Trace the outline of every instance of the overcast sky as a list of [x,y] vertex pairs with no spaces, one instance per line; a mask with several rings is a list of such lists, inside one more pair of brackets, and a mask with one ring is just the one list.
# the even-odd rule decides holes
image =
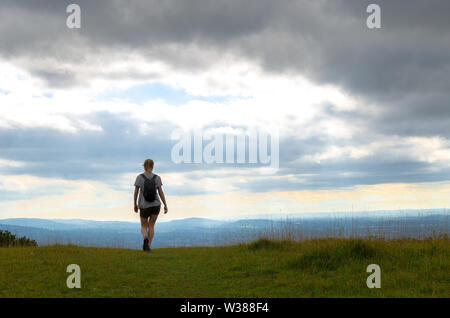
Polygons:
[[[445,0],[362,1],[358,0],[282,1],[255,0],[75,1],[81,8],[81,29],[69,29],[66,25],[66,1],[25,1],[1,0],[0,5],[0,217],[56,217],[137,220],[132,208],[133,183],[144,159],[154,158],[156,174],[161,175],[170,209],[166,219],[196,216],[211,217],[257,213],[366,210],[409,208],[447,208],[450,202],[450,3]],[[276,128],[279,133],[279,170],[273,175],[260,174],[258,164],[174,164],[170,152],[176,143],[172,135],[178,129],[200,129],[204,132],[238,132],[250,128],[262,129],[268,127]],[[381,29],[368,29],[366,8],[371,2],[381,6]]]

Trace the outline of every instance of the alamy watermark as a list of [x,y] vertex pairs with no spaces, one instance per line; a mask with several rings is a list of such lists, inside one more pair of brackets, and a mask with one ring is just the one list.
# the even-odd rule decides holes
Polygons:
[[377,264],[371,264],[367,266],[366,271],[368,273],[372,273],[368,277],[366,281],[366,283],[367,287],[371,289],[374,288],[381,288],[381,267]]
[[69,29],[77,29],[81,28],[81,9],[79,5],[77,4],[69,4],[66,9],[66,13],[70,13],[66,20],[66,24]]
[[366,12],[371,14],[367,17],[366,24],[369,29],[380,29],[381,27],[381,7],[377,4],[371,4],[367,7]]
[[71,264],[67,266],[66,272],[69,273],[73,273],[67,277],[66,282],[67,287],[71,289],[76,288],[78,289],[81,288],[81,270],[79,265],[77,264]]
[[[381,9],[380,5],[376,4],[369,4],[366,9],[366,12],[371,14],[366,18],[366,24],[369,29],[381,29]],[[69,15],[66,20],[66,24],[68,28],[73,29],[81,29],[81,7],[77,4],[71,4],[67,6],[66,11]]]
[[171,161],[177,164],[183,163],[188,164],[244,164],[260,166],[260,173],[268,174],[272,174],[277,172],[279,168],[279,134],[278,129],[250,129],[232,129],[231,131],[225,132],[216,129],[202,130],[198,129],[185,131],[180,129],[175,130],[171,135],[171,139],[179,141],[172,147],[171,154]]

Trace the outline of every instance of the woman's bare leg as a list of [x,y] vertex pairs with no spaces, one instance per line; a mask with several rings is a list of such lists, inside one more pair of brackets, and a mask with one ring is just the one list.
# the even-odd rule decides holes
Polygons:
[[148,230],[149,220],[146,218],[142,218],[142,217],[140,218],[141,222],[141,231],[143,238],[147,238],[148,236]]
[[154,226],[156,222],[158,215],[151,215],[148,224],[148,232],[149,248],[151,245],[154,234]]

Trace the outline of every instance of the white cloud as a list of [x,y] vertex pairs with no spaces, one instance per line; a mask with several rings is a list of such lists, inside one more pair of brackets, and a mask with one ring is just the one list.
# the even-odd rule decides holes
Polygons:
[[4,159],[0,158],[0,167],[22,167],[26,165],[26,163],[21,161],[17,161]]
[[410,146],[410,150],[411,156],[425,162],[431,163],[440,162],[450,166],[450,140],[439,136],[435,136],[433,137],[410,137],[406,138],[406,139]]
[[[307,135],[318,133],[348,138],[353,134],[343,123],[336,120],[325,120],[322,126],[316,125],[315,118],[321,114],[321,104],[332,103],[341,109],[352,109],[356,102],[335,87],[314,85],[300,76],[289,77],[265,73],[254,64],[241,62],[228,67],[220,66],[195,74],[169,73],[161,75],[161,83],[169,83],[196,95],[231,95],[236,97],[223,102],[209,102],[195,99],[179,106],[171,105],[161,100],[152,100],[142,105],[119,99],[111,101],[96,101],[93,97],[97,94],[100,87],[106,90],[117,86],[117,82],[111,78],[108,87],[106,80],[99,85],[94,84],[92,88],[51,91],[52,97],[46,97],[48,90],[33,77],[7,63],[0,64],[0,68],[5,75],[0,85],[7,83],[4,87],[10,94],[0,94],[0,119],[4,127],[48,127],[75,133],[78,129],[102,131],[98,124],[80,118],[93,113],[105,111],[112,113],[126,114],[139,121],[143,134],[147,131],[146,124],[157,121],[167,121],[186,129],[203,127],[216,122],[221,122],[233,126],[278,126],[282,135]],[[112,63],[112,68],[131,67],[130,63]],[[124,88],[130,87],[131,83],[118,85]]]

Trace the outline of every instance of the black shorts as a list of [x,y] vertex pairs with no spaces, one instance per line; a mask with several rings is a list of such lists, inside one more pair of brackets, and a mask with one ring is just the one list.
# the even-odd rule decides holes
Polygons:
[[143,218],[147,218],[151,216],[152,215],[158,215],[160,211],[161,206],[159,205],[157,206],[155,206],[143,209],[140,209],[140,217]]

